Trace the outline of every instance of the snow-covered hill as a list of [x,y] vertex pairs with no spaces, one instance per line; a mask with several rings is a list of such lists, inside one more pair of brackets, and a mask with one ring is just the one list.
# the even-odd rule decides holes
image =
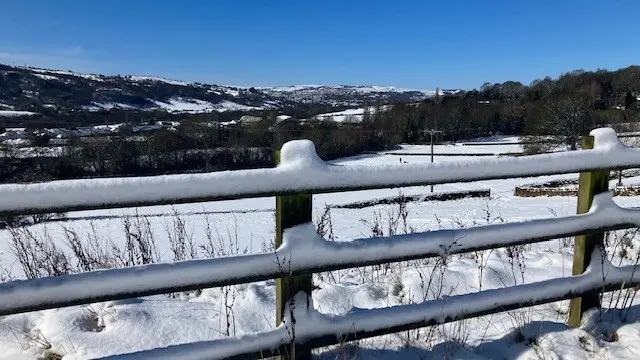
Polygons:
[[244,111],[266,109],[282,109],[302,104],[318,104],[351,107],[360,107],[378,100],[385,101],[417,101],[433,96],[436,91],[403,88],[388,86],[348,86],[304,85],[280,87],[250,87],[217,85],[198,83],[191,83],[150,76],[108,76],[97,74],[82,74],[71,71],[53,70],[0,65],[0,103],[10,110],[40,112],[61,112],[78,111],[95,112],[115,109],[130,110],[155,110],[176,113],[202,113],[216,111]]

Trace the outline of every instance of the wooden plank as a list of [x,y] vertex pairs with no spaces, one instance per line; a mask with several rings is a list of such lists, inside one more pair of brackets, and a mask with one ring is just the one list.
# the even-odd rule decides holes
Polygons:
[[[594,195],[608,191],[609,176],[610,170],[600,170],[580,173],[579,182],[577,212],[579,214],[587,213],[592,205]],[[603,246],[604,232],[595,232],[584,235],[576,236],[574,247],[573,275],[583,274],[591,261],[592,254],[595,249]],[[589,309],[600,306],[600,296],[598,290],[587,293],[581,297],[572,299],[570,305],[570,311],[568,325],[574,327],[579,327],[581,323],[582,314]],[[582,149],[592,149],[594,146],[594,140],[593,136],[584,136],[582,139]]]
[[[312,194],[294,194],[296,195],[276,196],[276,236],[275,247],[278,248],[282,243],[282,238],[284,230],[293,226],[310,222],[312,221]],[[307,296],[307,306],[309,303],[309,299],[312,289],[312,274],[304,274],[306,275],[292,276],[276,279],[276,326],[280,325],[284,317],[287,305],[292,305],[292,301],[295,295],[299,292],[304,292]],[[286,359],[307,360],[311,360],[311,348],[306,344],[294,344],[295,340],[295,318],[292,325],[288,330],[292,340],[292,344],[278,357],[283,360]],[[287,258],[277,259],[283,263],[279,264],[284,273],[288,272],[287,267]],[[276,154],[276,161],[279,162],[279,150]]]

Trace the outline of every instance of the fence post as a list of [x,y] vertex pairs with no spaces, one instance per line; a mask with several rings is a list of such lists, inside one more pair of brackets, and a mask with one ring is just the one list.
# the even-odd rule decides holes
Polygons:
[[[588,212],[592,204],[594,195],[608,191],[609,175],[610,170],[599,170],[588,172],[580,173],[579,180],[577,213],[580,214]],[[573,267],[572,275],[578,275],[584,273],[591,260],[591,256],[595,248],[603,245],[604,236],[604,232],[599,232],[575,237]],[[570,303],[569,326],[576,327],[580,326],[583,313],[589,309],[600,306],[599,297],[599,291],[595,290],[577,298],[572,299]],[[593,149],[594,145],[594,136],[583,136],[582,141],[582,149]]]
[[[312,221],[312,194],[294,194],[296,195],[276,196],[276,238],[275,245],[277,249],[282,243],[283,231],[288,228]],[[302,291],[311,297],[312,285],[312,274],[307,275],[288,277],[276,279],[276,325],[280,325],[285,315],[285,308],[288,303],[298,292]],[[304,345],[295,344],[291,349],[289,353],[280,355],[280,359],[311,360],[311,348]],[[280,151],[276,151],[276,163],[280,162]],[[293,335],[295,341],[295,323],[289,331]],[[281,265],[286,269],[286,264]]]

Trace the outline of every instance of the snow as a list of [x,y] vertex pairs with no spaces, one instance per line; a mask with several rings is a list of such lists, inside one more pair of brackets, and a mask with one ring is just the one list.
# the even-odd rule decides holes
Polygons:
[[28,111],[24,111],[4,110],[0,110],[0,117],[13,117],[30,116],[37,115],[37,113]]
[[[393,329],[412,324],[438,324],[482,314],[491,309],[509,309],[526,304],[541,304],[569,297],[573,294],[582,294],[602,286],[619,286],[624,283],[640,281],[640,274],[633,265],[619,268],[613,266],[596,251],[587,271],[581,275],[550,280],[500,289],[492,289],[464,295],[450,296],[446,298],[418,304],[367,310],[355,310],[343,316],[327,316],[307,307],[307,297],[300,293],[296,295],[293,311],[286,310],[284,324],[274,330],[233,339],[225,339],[181,345],[124,355],[109,357],[105,359],[141,360],[158,358],[194,360],[207,359],[222,359],[236,355],[258,353],[265,349],[274,349],[291,343],[291,337],[288,330],[295,318],[295,332],[296,340],[302,342],[315,338],[332,337],[334,342],[341,337],[351,337],[353,333],[370,332]],[[355,335],[359,339],[365,337]]]
[[225,88],[221,90],[223,92],[234,97],[236,97],[240,95],[240,91],[234,88]]
[[54,74],[72,76],[79,77],[94,81],[100,82],[104,81],[103,80],[100,75],[92,74],[86,74],[78,73],[70,71],[54,70],[41,69],[37,68],[27,67],[26,69],[30,70],[30,71],[42,74]]
[[393,92],[420,92],[428,96],[433,96],[437,92],[434,90],[424,90],[405,88],[393,86],[360,86],[338,85],[334,86],[328,85],[294,85],[292,86],[270,87],[257,87],[257,89],[270,91],[278,93],[296,92],[307,91],[312,91],[320,89],[335,90],[348,90],[360,93],[370,93]]
[[[35,359],[42,356],[41,347],[29,339],[40,333],[65,360],[96,358],[135,351],[195,342],[204,349],[210,340],[225,338],[224,296],[221,288],[204,289],[201,295],[179,294],[172,297],[160,295],[0,317],[0,359]],[[436,328],[434,340],[426,340],[431,329],[359,341],[358,347],[341,346],[337,353],[321,348],[320,359],[343,358],[354,350],[354,358],[409,359],[469,358],[488,359],[537,358],[541,351],[550,358],[580,359],[594,357],[605,359],[635,359],[640,341],[639,313],[634,304],[626,321],[616,318],[616,309],[606,310],[608,326],[613,326],[619,339],[613,343],[600,340],[599,335],[588,327],[569,329],[565,324],[568,301],[465,320]],[[517,284],[538,282],[571,275],[572,249],[560,239],[524,246],[523,258],[526,268],[522,280],[514,279],[505,249],[484,252],[487,265],[483,273],[472,258],[481,252],[449,257],[445,268],[433,263],[441,258],[392,265],[374,273],[370,267],[315,275],[314,282],[320,287],[313,292],[313,307],[327,316],[316,318],[325,321],[360,311],[442,298]],[[94,226],[101,239],[110,239],[124,245],[123,216],[142,216],[150,222],[163,261],[173,261],[165,229],[172,222],[174,210],[183,215],[188,229],[201,246],[206,243],[205,222],[209,220],[226,244],[237,235],[241,254],[246,247],[251,255],[269,248],[274,235],[273,197],[227,201],[74,212],[68,213],[66,221],[35,225],[28,228],[33,234],[50,236],[66,249],[63,226],[86,236]],[[597,217],[575,218],[576,200],[570,197],[519,198],[513,195],[514,187],[533,181],[524,177],[435,185],[435,192],[491,188],[491,199],[465,199],[447,202],[408,203],[408,226],[420,232],[433,232],[440,229],[458,229],[449,233],[474,237],[465,243],[486,239],[480,232],[458,232],[459,227],[502,222],[526,224],[531,220],[548,220],[550,216],[570,216],[561,226],[577,226],[582,221],[591,223]],[[275,282],[269,280],[233,287],[236,292],[231,334],[253,336],[275,329]],[[394,206],[383,205],[361,210],[331,209],[335,243],[345,242],[345,251],[355,244],[364,245],[372,230],[366,222],[381,214],[383,227],[387,227],[386,214],[395,210]],[[323,213],[324,206],[397,195],[398,189],[376,189],[313,195],[315,220]],[[379,153],[342,159],[325,165],[375,169],[399,165],[398,156]],[[0,230],[0,269],[12,270],[13,278],[21,278],[20,269],[11,250],[11,235],[5,230]],[[472,156],[436,157],[435,163],[445,166],[496,160],[495,156],[476,157]],[[429,155],[402,157],[404,168],[430,164]],[[640,197],[614,197],[615,204],[629,208],[639,206]],[[433,278],[435,283],[442,284],[442,294],[421,288],[421,278]],[[583,216],[591,216],[611,205],[609,196],[601,196],[596,202],[601,208]],[[429,186],[414,186],[402,189],[405,194],[427,194]],[[535,181],[578,179],[573,174],[544,176]],[[625,210],[612,216],[624,221],[635,212]],[[504,145],[487,146],[487,153],[501,153]],[[414,153],[429,153],[429,146],[413,146]],[[521,328],[525,341],[517,340],[513,328]],[[640,183],[640,177],[624,179],[625,184]],[[232,349],[236,344],[216,343],[218,348]],[[606,294],[602,303],[608,308],[613,295]],[[241,340],[248,351],[251,337]],[[423,308],[406,308],[421,314]],[[419,340],[405,344],[405,337]],[[638,239],[633,239],[633,249],[638,248]],[[92,330],[100,323],[104,330]],[[462,150],[468,146],[450,146]],[[397,296],[395,288],[404,289]],[[298,153],[306,153],[303,145]],[[505,239],[497,235],[495,242]],[[382,241],[371,246],[383,246]]]
[[158,107],[171,112],[191,112],[195,113],[200,112],[204,112],[212,108],[213,104],[209,102],[201,100],[196,99],[176,98],[172,98],[165,102],[152,100]]
[[91,111],[107,110],[116,109],[133,109],[134,107],[130,105],[122,103],[116,103],[110,102],[104,103],[92,102],[92,105],[86,105],[82,107],[85,109]]
[[406,88],[402,88],[393,86],[357,86],[359,87],[355,87],[356,91],[363,92],[363,93],[374,92],[410,92],[415,91],[424,92],[428,90],[419,90]]
[[[20,282],[11,282],[0,285],[0,313],[4,314],[11,309],[32,309],[48,304],[73,303],[81,299],[105,300],[112,294],[153,293],[153,288],[171,289],[180,287],[185,284],[218,285],[229,279],[264,278],[274,278],[286,263],[286,272],[323,266],[329,269],[339,268],[339,264],[369,263],[373,261],[441,256],[488,247],[505,246],[519,243],[524,239],[554,238],[599,227],[611,227],[622,224],[640,226],[640,211],[619,208],[612,200],[610,192],[595,197],[590,213],[560,218],[554,218],[457,230],[444,230],[398,236],[392,241],[388,238],[373,238],[344,242],[327,241],[317,236],[313,224],[305,224],[286,230],[283,239],[283,244],[276,252],[218,259],[189,261],[170,264],[157,264],[131,268],[94,272]],[[571,291],[581,293],[595,287],[602,278],[603,270],[593,269],[590,273],[569,280],[565,279],[550,280],[543,284],[530,284],[516,288],[493,290],[472,295],[476,299],[448,297],[442,304],[432,303],[409,307],[401,317],[395,309],[380,309],[373,313],[339,319],[333,326],[320,327],[326,332],[320,334],[312,329],[308,335],[342,334],[354,329],[347,324],[366,324],[358,328],[365,331],[374,331],[376,326],[415,322],[415,313],[423,306],[433,319],[444,319],[448,317],[459,317],[493,307],[547,299],[555,300]],[[606,265],[606,279],[611,285],[640,279],[640,273],[633,273],[633,266],[619,269]],[[300,339],[305,339],[305,330],[300,328],[297,332]],[[602,263],[594,260],[591,267]],[[435,316],[435,308],[443,312]],[[541,288],[550,288],[542,293]],[[469,307],[469,301],[476,307]]]
[[[325,121],[346,122],[362,122],[364,113],[365,113],[365,108],[357,108],[353,109],[349,109],[342,111],[315,115],[313,118],[316,119]],[[369,107],[368,110],[371,114],[375,114],[375,107]],[[392,106],[388,105],[384,105],[381,109],[386,110]]]
[[232,121],[220,122],[221,127],[222,126],[233,126],[238,124],[238,121],[234,120],[230,120]]
[[97,112],[103,110],[103,109],[101,106],[97,105],[82,105],[81,108],[90,112]]
[[121,109],[126,109],[124,110],[133,109],[137,109],[137,107],[127,104],[123,103],[111,102],[99,103],[101,102],[91,102],[91,105],[84,105],[80,108],[92,112],[96,112],[104,110]]
[[151,100],[157,107],[171,112],[182,113],[201,113],[215,111],[221,112],[228,111],[244,111],[258,109],[260,108],[245,105],[226,100],[224,100],[216,104],[203,100],[188,98],[172,98],[165,102],[155,100]]
[[[65,138],[71,135],[79,136],[106,135],[116,133],[123,124],[110,124],[108,125],[96,125],[92,127],[82,127],[73,129],[59,128],[48,128],[40,130],[37,132],[48,134],[56,138]],[[29,137],[24,128],[8,128],[5,133],[0,134],[0,141],[20,139],[26,140]],[[162,127],[170,127],[178,125],[174,121],[156,125],[149,125],[154,129]],[[145,129],[149,127],[147,124],[142,126],[134,126],[134,131],[137,129]]]
[[[283,162],[278,168],[219,172],[203,174],[171,175],[139,178],[119,178],[57,181],[39,184],[16,184],[0,185],[0,211],[21,211],[52,208],[82,207],[100,207],[169,202],[180,200],[233,197],[243,197],[248,195],[271,194],[284,191],[302,191],[313,188],[316,192],[337,191],[341,189],[391,187],[400,185],[439,184],[487,179],[573,173],[588,169],[640,166],[640,150],[626,147],[619,142],[614,131],[610,129],[599,129],[592,132],[596,138],[594,150],[566,152],[513,158],[483,159],[476,161],[464,161],[441,164],[387,164],[375,166],[346,166],[321,162],[307,141],[301,140],[291,143],[304,145],[283,146],[282,156],[296,166]],[[287,149],[295,150],[295,155],[289,156]]]
[[249,106],[226,100],[224,100],[219,103],[215,105],[215,110],[218,111],[222,112],[227,111],[243,111],[256,110],[260,110],[263,108],[259,107]]
[[[521,143],[522,139],[518,136],[512,136],[496,135],[494,136],[478,138],[471,139],[466,142],[470,143],[475,144],[479,143],[490,144],[499,144],[503,143],[508,144],[516,144]],[[467,143],[462,141],[462,146]]]
[[124,124],[125,123],[121,123],[119,124],[99,125],[94,126],[94,130],[95,129],[101,132],[115,132],[119,130],[119,128],[123,126]]
[[363,120],[364,108],[359,108],[355,109],[350,109],[338,112],[320,114],[313,117],[319,120],[331,120],[337,122],[345,122],[349,120],[352,122],[360,122]]
[[[499,155],[507,155],[522,154],[524,151],[523,145],[519,143],[505,143],[502,145],[490,144],[486,145],[482,143],[472,146],[464,146],[466,143],[459,143],[455,144],[442,144],[434,145],[434,152],[435,156],[442,155],[482,155],[486,156]],[[388,154],[411,156],[422,155],[430,155],[430,146],[418,145],[400,144],[396,150],[385,152]]]
[[149,76],[126,76],[125,78],[129,79],[136,82],[152,81],[153,82],[161,82],[166,83],[171,85],[184,86],[188,86],[192,84],[186,82],[167,79],[166,78]]
[[61,81],[61,79],[57,77],[51,75],[39,74],[32,74],[35,76],[44,80],[48,80]]
[[264,90],[268,90],[276,92],[294,92],[298,91],[305,90],[315,89],[323,87],[322,85],[294,85],[292,86],[268,87],[257,87],[256,89]]
[[0,141],[4,142],[12,140],[25,140],[27,137],[27,135],[24,128],[7,128],[4,133],[0,134]]

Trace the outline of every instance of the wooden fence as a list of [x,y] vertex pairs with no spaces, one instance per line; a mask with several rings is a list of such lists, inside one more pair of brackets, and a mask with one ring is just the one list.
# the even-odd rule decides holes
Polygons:
[[[640,226],[640,210],[624,209],[616,205],[607,189],[609,170],[640,166],[640,150],[624,147],[611,129],[597,129],[583,139],[583,150],[551,154],[484,160],[470,163],[398,164],[375,166],[343,166],[326,163],[319,159],[311,142],[303,140],[285,144],[278,156],[280,162],[277,168],[141,178],[75,180],[0,186],[0,214],[8,215],[193,202],[265,196],[276,196],[277,230],[276,249],[266,253],[150,265],[11,282],[0,284],[0,315],[10,314],[104,301],[277,279],[277,326],[274,330],[240,337],[178,345],[109,357],[113,359],[202,359],[267,357],[276,355],[296,359],[308,359],[314,348],[565,299],[572,299],[569,324],[579,326],[584,310],[598,305],[599,293],[638,285],[640,278],[635,266],[613,267],[602,253],[603,232]],[[312,194],[366,189],[462,182],[580,172],[578,215],[460,229],[451,229],[386,237],[360,239],[348,242],[330,242],[318,236],[311,221]],[[423,303],[353,312],[343,316],[327,316],[314,311],[310,299],[313,273],[455,254],[544,241],[576,235],[573,276],[449,297]]]

